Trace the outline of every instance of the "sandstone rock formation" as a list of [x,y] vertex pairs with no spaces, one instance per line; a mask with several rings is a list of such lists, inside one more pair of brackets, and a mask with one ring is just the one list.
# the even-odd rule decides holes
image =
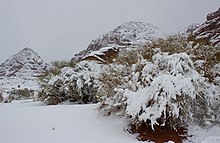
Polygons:
[[207,21],[203,23],[200,27],[193,32],[192,33],[188,38],[189,41],[193,41],[193,45],[195,46],[197,44],[208,45],[212,45],[214,46],[220,43],[220,7],[218,10],[214,12],[207,15]]

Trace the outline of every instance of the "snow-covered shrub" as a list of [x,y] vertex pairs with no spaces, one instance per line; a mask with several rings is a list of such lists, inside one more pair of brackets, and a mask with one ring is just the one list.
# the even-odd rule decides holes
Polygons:
[[34,90],[30,90],[30,89],[25,88],[23,89],[15,89],[11,91],[10,91],[9,95],[5,100],[5,102],[10,102],[14,100],[22,100],[26,99],[33,98],[35,93],[34,94]]
[[99,77],[99,73],[102,69],[103,65],[96,62],[88,61],[84,61],[77,63],[77,64],[74,68],[68,67],[66,67],[62,68],[59,74],[54,76],[49,77],[48,80],[46,80],[42,86],[42,90],[39,94],[40,100],[42,100],[47,104],[56,104],[61,102],[68,101],[76,103],[93,103],[97,102],[97,98],[98,98],[96,94],[97,93],[98,85],[97,78]]
[[[117,90],[118,86],[119,87],[123,89],[127,88],[126,86],[122,86],[128,81],[128,78],[129,72],[127,67],[123,65],[111,64],[104,69],[106,70],[102,72],[99,78],[100,84],[100,85],[98,89],[98,96],[99,96],[101,100],[100,105],[100,109],[103,109],[105,114],[107,113],[108,114],[113,111],[110,110],[122,110],[123,107],[124,109],[123,100],[120,91]],[[110,106],[105,106],[108,105]],[[117,104],[114,104],[115,103]]]
[[0,101],[1,103],[4,99],[1,93],[0,94]]
[[74,68],[76,64],[76,61],[72,60],[74,61],[56,61],[52,62],[50,67],[49,70],[48,70],[43,74],[40,76],[39,75],[39,80],[45,82],[47,80],[48,80],[53,76],[59,75],[61,73],[61,69],[65,67],[69,67]]
[[186,47],[187,47],[189,43],[187,42],[186,37],[176,34],[178,35],[171,35],[163,39],[159,39],[155,40],[150,44],[146,44],[145,48],[144,46],[144,52],[145,50],[149,50],[158,49],[159,48],[161,52],[166,52],[170,54],[178,53],[182,52],[186,52]]
[[[137,63],[132,65],[129,71],[128,82],[123,85],[117,86],[113,90],[117,92],[109,98],[105,98],[102,102],[106,106],[102,106],[106,112],[114,112],[121,115],[130,117],[133,123],[138,123],[143,121],[151,125],[152,129],[156,125],[162,126],[165,125],[174,128],[179,125],[183,127],[185,123],[190,120],[198,122],[201,124],[205,124],[211,121],[215,120],[214,113],[212,107],[212,103],[216,97],[219,97],[219,87],[216,86],[210,83],[195,70],[193,63],[189,56],[185,53],[174,54],[170,55],[167,53],[157,53],[152,58],[152,62],[149,62],[141,58]],[[115,110],[111,109],[115,107]]]

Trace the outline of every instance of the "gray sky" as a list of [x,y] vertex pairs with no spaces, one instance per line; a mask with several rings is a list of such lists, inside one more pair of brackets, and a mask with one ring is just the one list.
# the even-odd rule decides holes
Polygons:
[[205,21],[206,15],[210,12],[217,10],[220,6],[220,0],[0,0],[0,63],[4,62],[9,57],[25,47],[29,47],[36,51],[44,60],[48,62],[56,60],[67,60],[72,59],[73,55],[86,48],[90,41],[97,38],[101,34],[103,34],[111,30],[121,24],[130,21],[140,21],[152,23],[160,28],[167,33],[172,33],[177,32],[192,23],[201,23]]

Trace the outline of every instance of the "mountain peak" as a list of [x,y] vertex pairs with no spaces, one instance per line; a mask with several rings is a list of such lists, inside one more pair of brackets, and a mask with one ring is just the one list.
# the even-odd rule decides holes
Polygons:
[[151,25],[153,24],[147,23],[134,21],[130,21],[120,25],[111,31],[98,37],[97,39],[92,41],[89,45],[87,49],[90,50],[96,50],[109,45],[113,45],[124,46],[134,44],[141,44],[146,43],[146,42],[156,38],[161,38],[165,36],[165,35],[158,27]]
[[26,47],[19,52],[31,52],[36,53],[34,50],[28,47]]
[[0,66],[0,76],[13,77],[13,76],[28,77],[36,76],[40,75],[43,71],[47,70],[48,66],[35,51],[30,48],[24,48],[16,54],[12,56],[3,63]]
[[111,31],[108,32],[100,36],[95,40],[94,40],[88,45],[87,49],[74,56],[76,57],[74,58],[79,59],[92,52],[92,51],[96,51],[104,47],[121,47],[133,45],[141,45],[145,44],[145,43],[158,38],[162,38],[166,36],[165,35],[164,32],[157,27],[149,23],[140,22],[134,21],[130,21],[120,25]]

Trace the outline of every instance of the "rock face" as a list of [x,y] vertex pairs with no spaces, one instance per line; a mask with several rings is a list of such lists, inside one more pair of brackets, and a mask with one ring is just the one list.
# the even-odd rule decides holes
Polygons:
[[48,69],[48,65],[44,62],[36,52],[29,48],[25,48],[13,56],[10,57],[10,58],[0,65],[0,77],[36,77],[40,75]]
[[116,47],[104,47],[102,48],[98,49],[100,50],[90,52],[89,54],[84,56],[83,59],[84,60],[94,60],[99,61],[105,63],[111,63],[113,61],[114,57],[116,57],[118,55],[119,51],[120,50]]
[[190,25],[179,32],[177,33],[185,37],[187,37],[194,31],[200,27],[200,24],[196,23],[194,23]]
[[207,15],[207,21],[205,22],[191,34],[188,38],[189,41],[193,41],[193,45],[196,45],[197,43],[205,45],[212,45],[214,46],[220,43],[220,8],[215,12],[211,13]]
[[140,22],[132,21],[123,24],[119,26],[113,30],[105,34],[100,36],[95,40],[94,40],[88,45],[87,49],[75,55],[76,60],[77,59],[81,59],[90,53],[94,51],[98,51],[100,49],[104,47],[114,47],[114,48],[118,47],[122,47],[134,45],[140,45],[157,38],[161,38],[165,37],[165,34],[159,28],[152,25],[152,24]]

